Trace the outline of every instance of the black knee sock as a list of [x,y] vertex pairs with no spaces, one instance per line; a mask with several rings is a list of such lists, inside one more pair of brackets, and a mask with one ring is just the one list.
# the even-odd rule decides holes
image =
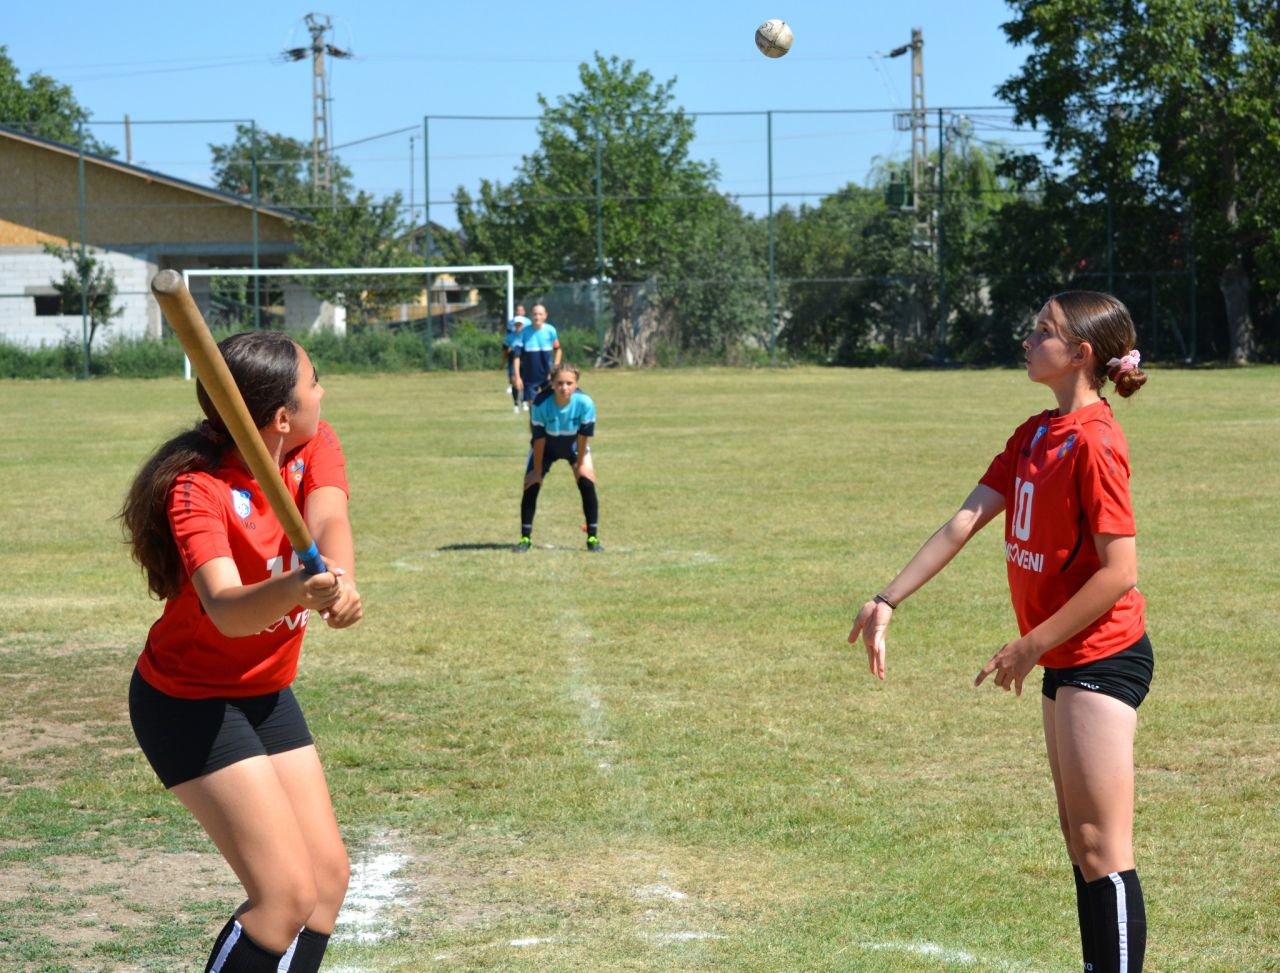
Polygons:
[[300,932],[292,947],[292,955],[287,969],[289,973],[318,973],[331,935],[319,933],[305,927]]
[[511,388],[511,394],[513,402],[513,405],[519,406],[520,402],[520,390],[518,389],[512,383]]
[[277,973],[283,954],[267,950],[252,939],[233,916],[218,936],[204,973]]
[[1079,867],[1073,864],[1078,918],[1083,960],[1083,970],[1087,973],[1094,971],[1095,939],[1091,906],[1089,901],[1087,884]]
[[599,504],[594,482],[585,476],[580,476],[577,481],[578,488],[581,495],[583,511],[587,526],[589,536],[598,536]]
[[237,920],[233,916],[224,926],[216,938],[207,961],[205,969],[206,973],[210,970],[214,968],[214,963],[224,944],[227,938],[238,924]]
[[521,503],[521,537],[531,536],[538,496],[540,491],[541,483],[525,488]]
[[1112,873],[1085,885],[1093,920],[1095,943],[1094,970],[1098,973],[1141,973],[1146,948],[1146,924],[1145,907],[1141,887],[1135,869],[1119,873]]

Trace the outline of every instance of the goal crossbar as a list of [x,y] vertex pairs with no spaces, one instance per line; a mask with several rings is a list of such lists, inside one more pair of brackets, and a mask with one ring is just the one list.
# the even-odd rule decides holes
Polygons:
[[[389,267],[297,268],[202,268],[181,270],[188,289],[192,278],[223,277],[282,277],[423,275],[429,282],[431,277],[446,274],[489,272],[504,272],[506,279],[506,321],[514,317],[514,275],[513,264],[497,265],[468,265]],[[184,356],[184,378],[190,380],[192,376],[190,360]]]

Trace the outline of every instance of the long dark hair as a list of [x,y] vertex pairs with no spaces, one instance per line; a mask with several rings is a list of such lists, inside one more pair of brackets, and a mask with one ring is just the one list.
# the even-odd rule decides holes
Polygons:
[[[224,451],[232,447],[230,436],[203,386],[197,381],[196,396],[206,419],[167,441],[143,464],[128,490],[119,517],[133,557],[146,574],[149,590],[160,599],[174,598],[180,590],[182,567],[167,515],[167,497],[177,478],[187,472],[212,472],[220,465]],[[298,379],[297,345],[286,335],[275,331],[241,332],[224,340],[218,345],[256,427],[266,426],[281,406],[292,411],[298,407],[294,392]]]

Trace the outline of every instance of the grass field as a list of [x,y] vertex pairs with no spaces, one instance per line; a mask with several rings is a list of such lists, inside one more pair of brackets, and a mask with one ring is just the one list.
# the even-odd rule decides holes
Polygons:
[[[995,525],[896,616],[885,684],[868,677],[864,653],[844,645],[854,603],[875,592],[961,500],[1019,420],[1052,403],[1018,371],[812,370],[587,373],[581,382],[601,411],[596,447],[605,556],[585,555],[578,496],[562,464],[544,485],[531,555],[512,556],[526,434],[495,373],[329,378],[325,412],[347,447],[365,621],[346,633],[312,627],[296,686],[317,737],[356,868],[352,896],[326,971],[1059,971],[1079,968],[1075,907],[1040,736],[1038,686],[1020,699],[970,682],[981,663],[1014,632]],[[232,877],[189,816],[158,785],[132,739],[124,703],[131,666],[156,612],[112,519],[128,480],[147,452],[197,413],[190,384],[101,380],[87,383],[0,383],[0,518],[0,971],[195,971],[238,894]],[[1141,395],[1116,407],[1131,442],[1142,579],[1158,670],[1139,722],[1137,843],[1151,930],[1148,971],[1280,971],[1280,610],[1276,564],[1280,519],[1280,369],[1156,371]]]

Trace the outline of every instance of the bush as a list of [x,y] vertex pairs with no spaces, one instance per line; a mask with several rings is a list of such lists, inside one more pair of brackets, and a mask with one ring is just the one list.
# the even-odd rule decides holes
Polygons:
[[[395,331],[380,327],[356,328],[343,337],[328,331],[295,335],[322,374],[397,372],[432,370],[483,371],[502,368],[502,335],[467,321],[447,336],[428,340],[423,332],[407,329]],[[135,378],[171,377],[183,374],[184,352],[175,337],[167,333],[163,339],[119,338],[91,352],[90,375]],[[0,341],[0,378],[79,378],[84,374],[83,351],[79,341],[69,335],[61,344],[31,348]],[[659,348],[659,364],[670,366],[708,364],[755,367],[768,364],[768,349],[735,345],[728,351],[700,352],[669,347]],[[589,329],[568,328],[558,331],[563,359],[583,369],[593,368],[599,351],[599,336]],[[212,334],[217,342],[240,329],[217,329]]]

